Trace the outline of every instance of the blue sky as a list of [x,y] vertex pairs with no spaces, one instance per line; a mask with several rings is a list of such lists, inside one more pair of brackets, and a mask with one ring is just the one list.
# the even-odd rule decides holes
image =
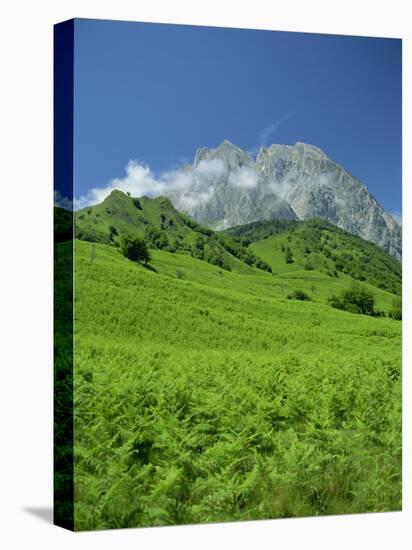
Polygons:
[[182,162],[192,162],[197,147],[215,147],[226,138],[247,151],[254,151],[260,144],[305,142],[316,145],[365,183],[384,208],[392,212],[401,212],[401,40],[312,34],[89,20],[77,19],[75,28],[75,196],[85,195],[92,187],[103,187],[115,178],[124,178],[126,164],[132,159],[149,166],[153,175],[174,169]]

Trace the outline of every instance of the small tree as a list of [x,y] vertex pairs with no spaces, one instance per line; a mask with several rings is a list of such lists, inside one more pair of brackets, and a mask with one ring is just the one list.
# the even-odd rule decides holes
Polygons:
[[294,262],[293,255],[291,250],[288,246],[285,250],[285,259],[286,263],[290,264]]
[[258,269],[271,273],[272,273],[272,268],[267,263],[262,260],[256,258],[255,265]]
[[122,235],[120,246],[121,251],[124,256],[133,261],[140,262],[146,264],[151,260],[150,255],[148,247],[144,239],[133,235],[128,234],[123,236]]
[[142,210],[142,207],[140,202],[138,198],[132,197],[132,201],[134,205],[137,209]]
[[309,295],[305,292],[302,290],[294,290],[292,293],[288,294],[287,298],[290,299],[294,299],[304,301],[310,301],[311,299]]
[[375,315],[374,305],[375,307],[375,298],[372,292],[355,282],[351,286],[351,287],[343,291],[340,296],[332,295],[329,299],[329,304],[333,307],[354,313],[357,313],[371,315]]
[[110,226],[109,231],[109,237],[110,241],[113,241],[115,236],[119,235],[117,230],[114,226]]
[[162,231],[160,231],[160,234],[158,238],[156,239],[155,243],[156,245],[160,250],[165,249],[169,246],[169,241],[166,232]]

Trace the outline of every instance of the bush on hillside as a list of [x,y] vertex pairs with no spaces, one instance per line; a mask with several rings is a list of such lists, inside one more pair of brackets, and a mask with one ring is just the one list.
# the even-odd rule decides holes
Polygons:
[[150,255],[148,247],[146,241],[140,237],[128,234],[121,237],[120,245],[120,249],[123,255],[129,259],[133,261],[140,262],[146,264],[151,260]]
[[392,304],[392,308],[389,313],[389,317],[390,317],[395,320],[402,320],[402,302],[401,298],[398,297],[394,299]]
[[132,200],[132,201],[134,205],[137,209],[142,210],[142,207],[140,202],[138,198],[133,197]]
[[333,295],[329,297],[329,302],[332,307],[354,313],[370,315],[375,315],[376,313],[374,308],[375,304],[375,298],[372,292],[357,283],[353,283],[350,288],[343,290],[340,295]]
[[262,260],[258,258],[256,258],[255,263],[256,268],[267,272],[272,273],[272,269],[271,266]]
[[290,264],[294,262],[293,255],[291,249],[288,247],[286,247],[285,252],[285,259],[286,263]]
[[110,226],[109,231],[109,237],[110,241],[113,241],[115,236],[119,235],[117,230],[114,226]]
[[170,245],[168,237],[166,232],[162,230],[159,230],[152,226],[147,226],[145,230],[145,236],[150,246],[154,248],[163,249],[167,249]]
[[304,301],[310,301],[311,299],[309,295],[305,292],[302,290],[294,290],[292,293],[288,294],[287,298],[290,299],[294,299]]

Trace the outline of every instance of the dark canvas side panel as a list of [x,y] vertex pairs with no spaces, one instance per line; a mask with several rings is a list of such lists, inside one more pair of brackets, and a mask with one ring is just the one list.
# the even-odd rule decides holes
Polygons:
[[54,30],[54,524],[73,530],[74,524],[74,469],[73,446],[73,102],[74,20],[55,25]]

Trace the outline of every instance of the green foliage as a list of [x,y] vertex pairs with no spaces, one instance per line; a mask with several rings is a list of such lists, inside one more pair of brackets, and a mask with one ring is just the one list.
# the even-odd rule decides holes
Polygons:
[[290,264],[294,262],[294,260],[293,256],[292,251],[288,245],[285,249],[285,260],[287,264]]
[[116,189],[100,204],[76,212],[76,236],[83,240],[119,246],[117,235],[132,233],[144,238],[150,248],[193,255],[195,257],[222,267],[227,270],[250,271],[250,267],[259,265],[258,269],[269,270],[269,266],[254,255],[242,244],[234,241],[229,236],[222,236],[212,230],[201,225],[187,215],[177,211],[168,198],[160,197],[152,199],[146,197],[134,198]]
[[150,254],[146,242],[138,236],[128,234],[122,236],[120,242],[120,248],[123,255],[127,258],[133,261],[140,262],[147,264],[150,260]]
[[272,269],[271,266],[262,260],[258,258],[257,258],[255,262],[255,267],[256,267],[261,270],[266,271],[270,273],[272,273]]
[[392,304],[392,309],[390,310],[389,315],[392,319],[397,320],[402,320],[402,301],[400,297],[395,297]]
[[285,231],[293,231],[298,226],[298,222],[294,220],[277,220],[262,221],[254,222],[247,224],[230,228],[224,231],[223,233],[235,239],[240,240],[244,239],[249,244],[253,242],[261,240]]
[[271,266],[251,252],[247,247],[251,241],[247,238],[244,237],[235,239],[228,236],[227,232],[216,233],[216,237],[219,243],[232,255],[248,265],[267,272],[272,272]]
[[[401,380],[401,323],[362,315],[353,316],[316,301],[282,300],[283,285],[288,293],[297,280],[284,275],[281,288],[277,278],[261,270],[223,272],[188,255],[153,250],[151,262],[157,273],[130,263],[111,246],[96,244],[96,259],[90,265],[90,243],[76,241],[75,276],[76,301],[74,390],[75,408],[75,528],[79,530],[333,514],[400,510],[402,493]],[[316,279],[316,291],[340,281],[302,271],[310,287]],[[177,270],[184,271],[184,278],[177,277]]]
[[132,200],[134,205],[137,209],[142,210],[142,207],[140,202],[138,198],[133,197]]
[[161,250],[163,249],[167,249],[170,245],[168,237],[166,232],[162,230],[157,229],[151,226],[147,226],[145,230],[145,237],[151,248],[156,248]]
[[201,233],[204,235],[209,236],[213,235],[213,230],[204,226],[203,226],[197,222],[192,218],[184,213],[180,213],[180,216],[185,223],[189,227],[197,232]]
[[115,226],[110,226],[109,231],[109,239],[110,241],[114,241],[114,239],[117,235],[118,237],[118,232]]
[[292,293],[288,294],[287,298],[290,299],[294,299],[304,301],[310,301],[311,299],[310,297],[305,291],[301,290],[294,290]]
[[[296,222],[267,236],[264,230],[268,222],[263,222],[262,227],[257,222],[251,229],[251,224],[234,229],[239,233],[245,232],[252,243],[250,247],[251,251],[271,265],[273,271],[279,271],[285,269],[289,271],[302,269],[324,273],[336,278],[338,272],[358,281],[364,281],[376,287],[400,296],[402,273],[400,262],[375,245],[356,236],[348,233],[323,220],[312,220],[303,222]],[[293,254],[289,253],[288,249],[293,250]],[[265,236],[260,239],[261,234]]]
[[331,306],[335,308],[355,313],[370,315],[375,315],[375,298],[372,292],[369,291],[364,287],[354,282],[348,289],[342,291],[340,295],[332,295],[329,300]]

